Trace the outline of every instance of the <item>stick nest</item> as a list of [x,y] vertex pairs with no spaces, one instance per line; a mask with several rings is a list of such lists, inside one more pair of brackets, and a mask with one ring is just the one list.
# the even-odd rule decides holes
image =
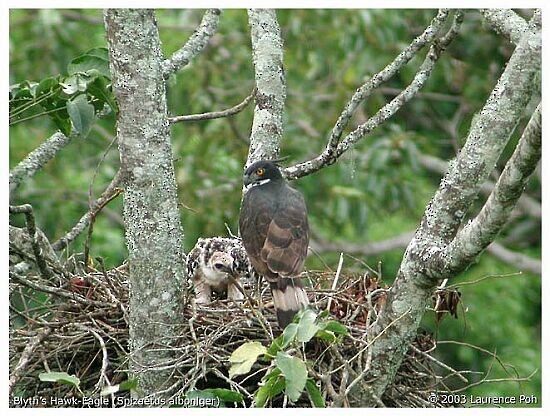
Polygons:
[[[52,398],[97,398],[100,406],[111,406],[115,397],[130,396],[128,391],[100,396],[101,391],[127,380],[129,358],[128,331],[128,274],[126,265],[109,270],[84,272],[70,269],[68,261],[63,268],[55,270],[54,276],[46,279],[31,270],[23,275],[10,266],[10,391],[13,396],[40,397],[42,401],[33,405],[52,405]],[[251,309],[249,300],[239,304],[220,299],[205,307],[187,307],[180,327],[175,329],[175,358],[172,366],[176,382],[164,390],[164,397],[181,397],[191,390],[220,387],[237,391],[243,396],[245,406],[253,406],[254,394],[263,375],[272,369],[265,363],[256,363],[249,374],[232,379],[228,377],[229,357],[233,351],[245,342],[256,340],[268,348],[280,331],[275,320],[269,288],[264,284],[254,288],[244,287],[260,304]],[[295,351],[308,361],[309,376],[315,380],[328,406],[360,406],[366,392],[361,376],[369,365],[369,328],[386,299],[387,288],[383,286],[377,273],[372,270],[364,273],[340,271],[334,289],[330,289],[335,279],[334,272],[305,272],[303,277],[311,283],[309,293],[311,305],[318,311],[329,309],[333,318],[346,325],[350,333],[337,343],[328,343],[315,337],[302,351]],[[390,407],[435,407],[428,398],[433,391],[445,390],[444,381],[454,373],[431,356],[436,345],[430,334],[420,332],[411,344],[393,383],[378,403]],[[79,378],[79,387],[63,384],[40,381],[39,373],[51,372],[66,372]],[[297,403],[288,403],[282,394],[270,400],[268,406],[312,406],[305,392]],[[354,382],[362,388],[348,388]],[[55,406],[65,405],[54,401]]]

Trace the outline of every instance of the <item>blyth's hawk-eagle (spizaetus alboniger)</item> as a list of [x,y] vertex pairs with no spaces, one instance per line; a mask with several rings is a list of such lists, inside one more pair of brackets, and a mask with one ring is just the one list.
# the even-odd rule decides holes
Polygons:
[[196,304],[204,304],[212,302],[212,293],[215,292],[219,295],[226,292],[228,300],[241,301],[244,297],[237,285],[243,284],[243,280],[251,280],[250,273],[251,269],[247,255],[240,239],[236,238],[212,237],[210,238],[199,238],[195,246],[187,256],[187,274],[194,286]]
[[242,203],[239,222],[240,234],[252,267],[269,282],[280,328],[286,327],[292,320],[296,312],[310,304],[299,276],[302,271],[308,249],[309,233],[306,204],[301,193],[289,186],[283,177],[276,162],[263,160],[251,164],[244,173],[245,194]]

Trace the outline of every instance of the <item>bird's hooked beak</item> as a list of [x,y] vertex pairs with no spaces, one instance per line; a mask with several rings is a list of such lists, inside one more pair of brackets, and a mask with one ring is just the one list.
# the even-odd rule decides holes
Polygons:
[[243,183],[244,181],[244,186],[246,187],[250,185],[253,182],[250,176],[251,175],[246,175],[244,178]]
[[221,265],[221,264],[216,268],[220,271],[226,273],[230,275],[234,275],[234,270],[232,266]]

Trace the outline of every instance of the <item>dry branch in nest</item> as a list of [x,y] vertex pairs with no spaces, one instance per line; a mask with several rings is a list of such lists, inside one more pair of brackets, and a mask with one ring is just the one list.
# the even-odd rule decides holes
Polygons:
[[[33,399],[25,405],[38,406],[110,406],[124,404],[121,400],[130,397],[129,391],[117,391],[111,387],[126,381],[129,356],[127,307],[128,303],[127,269],[126,265],[106,271],[94,270],[87,272],[73,258],[62,267],[49,264],[54,275],[50,280],[31,270],[25,275],[18,273],[14,263],[10,264],[10,394]],[[257,361],[248,374],[229,378],[229,357],[242,344],[254,340],[268,348],[279,333],[268,288],[265,284],[255,288],[245,287],[249,296],[242,304],[219,299],[205,307],[187,307],[180,326],[172,331],[178,339],[178,358],[169,364],[177,376],[177,382],[159,392],[163,397],[182,398],[191,391],[209,388],[225,388],[239,393],[245,399],[239,406],[255,405],[255,393],[264,375],[273,369],[273,363]],[[334,344],[315,337],[300,349],[288,350],[290,354],[300,355],[308,364],[308,375],[317,385],[327,406],[356,406],[369,390],[352,388],[364,382],[363,377],[369,365],[369,329],[385,300],[387,289],[373,270],[362,274],[343,271],[339,269],[336,280],[333,272],[305,272],[302,277],[311,282],[310,301],[317,311],[329,309],[332,317],[347,327],[349,333]],[[394,382],[381,399],[380,405],[396,407],[433,407],[428,397],[433,391],[446,390],[444,381],[461,375],[431,356],[436,344],[430,334],[419,334],[412,343]],[[39,374],[48,372],[62,372],[79,377],[79,386],[39,381]],[[267,406],[312,406],[305,392],[296,403],[290,403],[282,393],[269,399]],[[10,254],[14,255],[17,249],[10,246]]]

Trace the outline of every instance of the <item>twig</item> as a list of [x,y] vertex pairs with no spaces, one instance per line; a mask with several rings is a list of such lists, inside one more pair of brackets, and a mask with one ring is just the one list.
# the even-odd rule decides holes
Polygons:
[[421,350],[412,344],[411,347],[413,350],[427,359],[433,362],[439,366],[449,371],[454,375],[455,375],[462,381],[466,383],[470,382],[469,381],[466,377],[464,377],[461,373],[444,363],[440,361],[431,355]]
[[526,183],[541,157],[541,142],[542,138],[541,129],[541,108],[540,103],[526,127],[513,154],[508,161],[490,196],[477,216],[458,232],[456,236],[440,255],[443,264],[445,276],[453,275],[462,270],[494,240],[508,219],[509,215],[523,191]]
[[115,188],[112,193],[99,204],[95,208],[93,212],[90,217],[90,222],[89,224],[87,236],[84,247],[84,260],[87,268],[89,263],[89,253],[94,223],[98,213],[110,202],[124,191],[120,188]]
[[[453,95],[441,93],[433,92],[420,92],[415,96],[418,98],[424,98],[428,100],[438,101],[449,102],[460,104],[464,101],[463,97],[457,95]],[[381,93],[394,96],[398,95],[401,91],[400,89],[391,87],[380,87],[379,90]]]
[[252,298],[247,291],[245,291],[237,280],[233,276],[229,276],[229,280],[247,299],[250,304],[250,309],[252,313],[256,318],[269,339],[273,340],[273,335],[267,328],[264,316],[255,309],[254,306],[255,301]]
[[487,247],[487,251],[500,260],[516,267],[517,269],[539,275],[542,273],[542,265],[541,260],[533,258],[524,254],[510,250],[499,243],[494,242]]
[[327,241],[316,239],[311,241],[311,245],[314,250],[320,252],[333,252],[356,253],[362,254],[366,256],[372,256],[398,249],[402,249],[405,248],[412,238],[415,232],[406,232],[395,237],[392,237],[385,240],[363,244],[357,243],[337,242]]
[[[441,175],[445,175],[450,165],[445,161],[435,156],[424,154],[419,154],[418,156],[420,164],[427,169]],[[521,209],[526,214],[535,218],[541,218],[542,214],[541,204],[533,198],[524,193],[520,197],[517,203],[517,207]],[[482,185],[480,191],[485,195],[490,195],[495,186],[494,182],[488,179]]]
[[189,62],[204,49],[217,30],[219,21],[219,17],[221,13],[221,9],[208,9],[205,13],[200,24],[182,48],[177,51],[169,58],[163,61],[162,66],[163,75],[166,80],[168,78],[173,74],[190,63]]
[[42,252],[38,242],[35,220],[31,204],[24,204],[26,205],[14,206],[10,205],[9,210],[10,214],[18,214],[22,213],[25,215],[27,231],[31,240],[31,244],[36,263],[37,264],[41,274],[46,279],[51,279],[52,273],[42,255]]
[[52,248],[57,251],[61,250],[68,246],[68,244],[78,237],[90,223],[93,215],[97,214],[107,200],[111,198],[114,193],[119,192],[118,187],[122,182],[123,178],[122,170],[119,170],[111,182],[99,198],[95,202],[87,213],[83,215],[75,226],[64,236],[52,244]]
[[33,289],[46,293],[57,296],[76,301],[85,305],[94,305],[100,307],[111,306],[111,304],[104,302],[96,301],[88,299],[76,293],[68,291],[59,287],[54,287],[46,286],[42,284],[28,280],[28,279],[18,274],[10,272],[9,277],[17,280],[24,285]]
[[[363,353],[365,351],[379,338],[394,325],[403,318],[410,312],[410,307],[408,309],[391,322],[386,326],[385,326],[381,332],[380,332],[352,357],[347,361],[352,361],[356,359],[358,355]],[[345,364],[343,364],[330,372],[333,373],[343,368]],[[357,378],[358,379],[362,377],[366,374],[366,371],[360,374]]]
[[[341,252],[335,276],[331,287],[331,291],[335,291],[337,286],[340,275],[342,269],[343,261],[343,253]],[[330,296],[328,300],[326,310],[330,312],[330,309],[332,301],[332,296]]]
[[45,339],[50,335],[52,331],[52,327],[46,326],[43,331],[37,334],[25,347],[20,357],[18,362],[11,373],[9,380],[9,394],[11,394],[12,390],[15,385],[24,374],[23,374],[25,370],[31,361],[34,351],[39,345]]
[[84,325],[79,323],[74,323],[75,327],[83,331],[91,333],[98,341],[100,345],[102,352],[102,363],[100,371],[100,375],[92,393],[100,390],[103,384],[102,382],[105,381],[110,387],[111,383],[108,378],[106,373],[109,363],[107,350],[105,342],[101,336],[94,330]]
[[484,348],[466,342],[451,340],[444,340],[436,342],[439,344],[452,344],[464,346],[480,351],[491,356],[494,361],[498,362],[504,371],[508,374],[510,374],[507,367],[511,367],[517,378],[519,374],[515,367],[509,364],[505,364],[495,352],[492,352]]
[[[329,140],[325,149],[321,154],[314,158],[284,169],[284,175],[289,179],[293,179],[308,175],[322,168],[333,164],[348,148],[377,127],[394,114],[420,90],[431,74],[434,66],[444,48],[458,33],[463,14],[459,11],[456,12],[453,26],[445,38],[440,39],[436,46],[435,40],[438,32],[448,17],[449,11],[442,8],[423,33],[418,37],[387,66],[358,89],[346,106],[332,130]],[[408,62],[412,59],[421,48],[433,42],[424,62],[419,69],[410,85],[398,94],[394,99],[379,110],[376,114],[341,141],[340,139],[355,110],[378,86],[392,77]]]
[[172,117],[168,118],[169,123],[173,124],[180,122],[188,122],[208,120],[232,116],[240,112],[245,109],[254,97],[255,93],[255,88],[252,93],[245,98],[242,102],[226,110],[210,112],[198,114],[184,115]]

